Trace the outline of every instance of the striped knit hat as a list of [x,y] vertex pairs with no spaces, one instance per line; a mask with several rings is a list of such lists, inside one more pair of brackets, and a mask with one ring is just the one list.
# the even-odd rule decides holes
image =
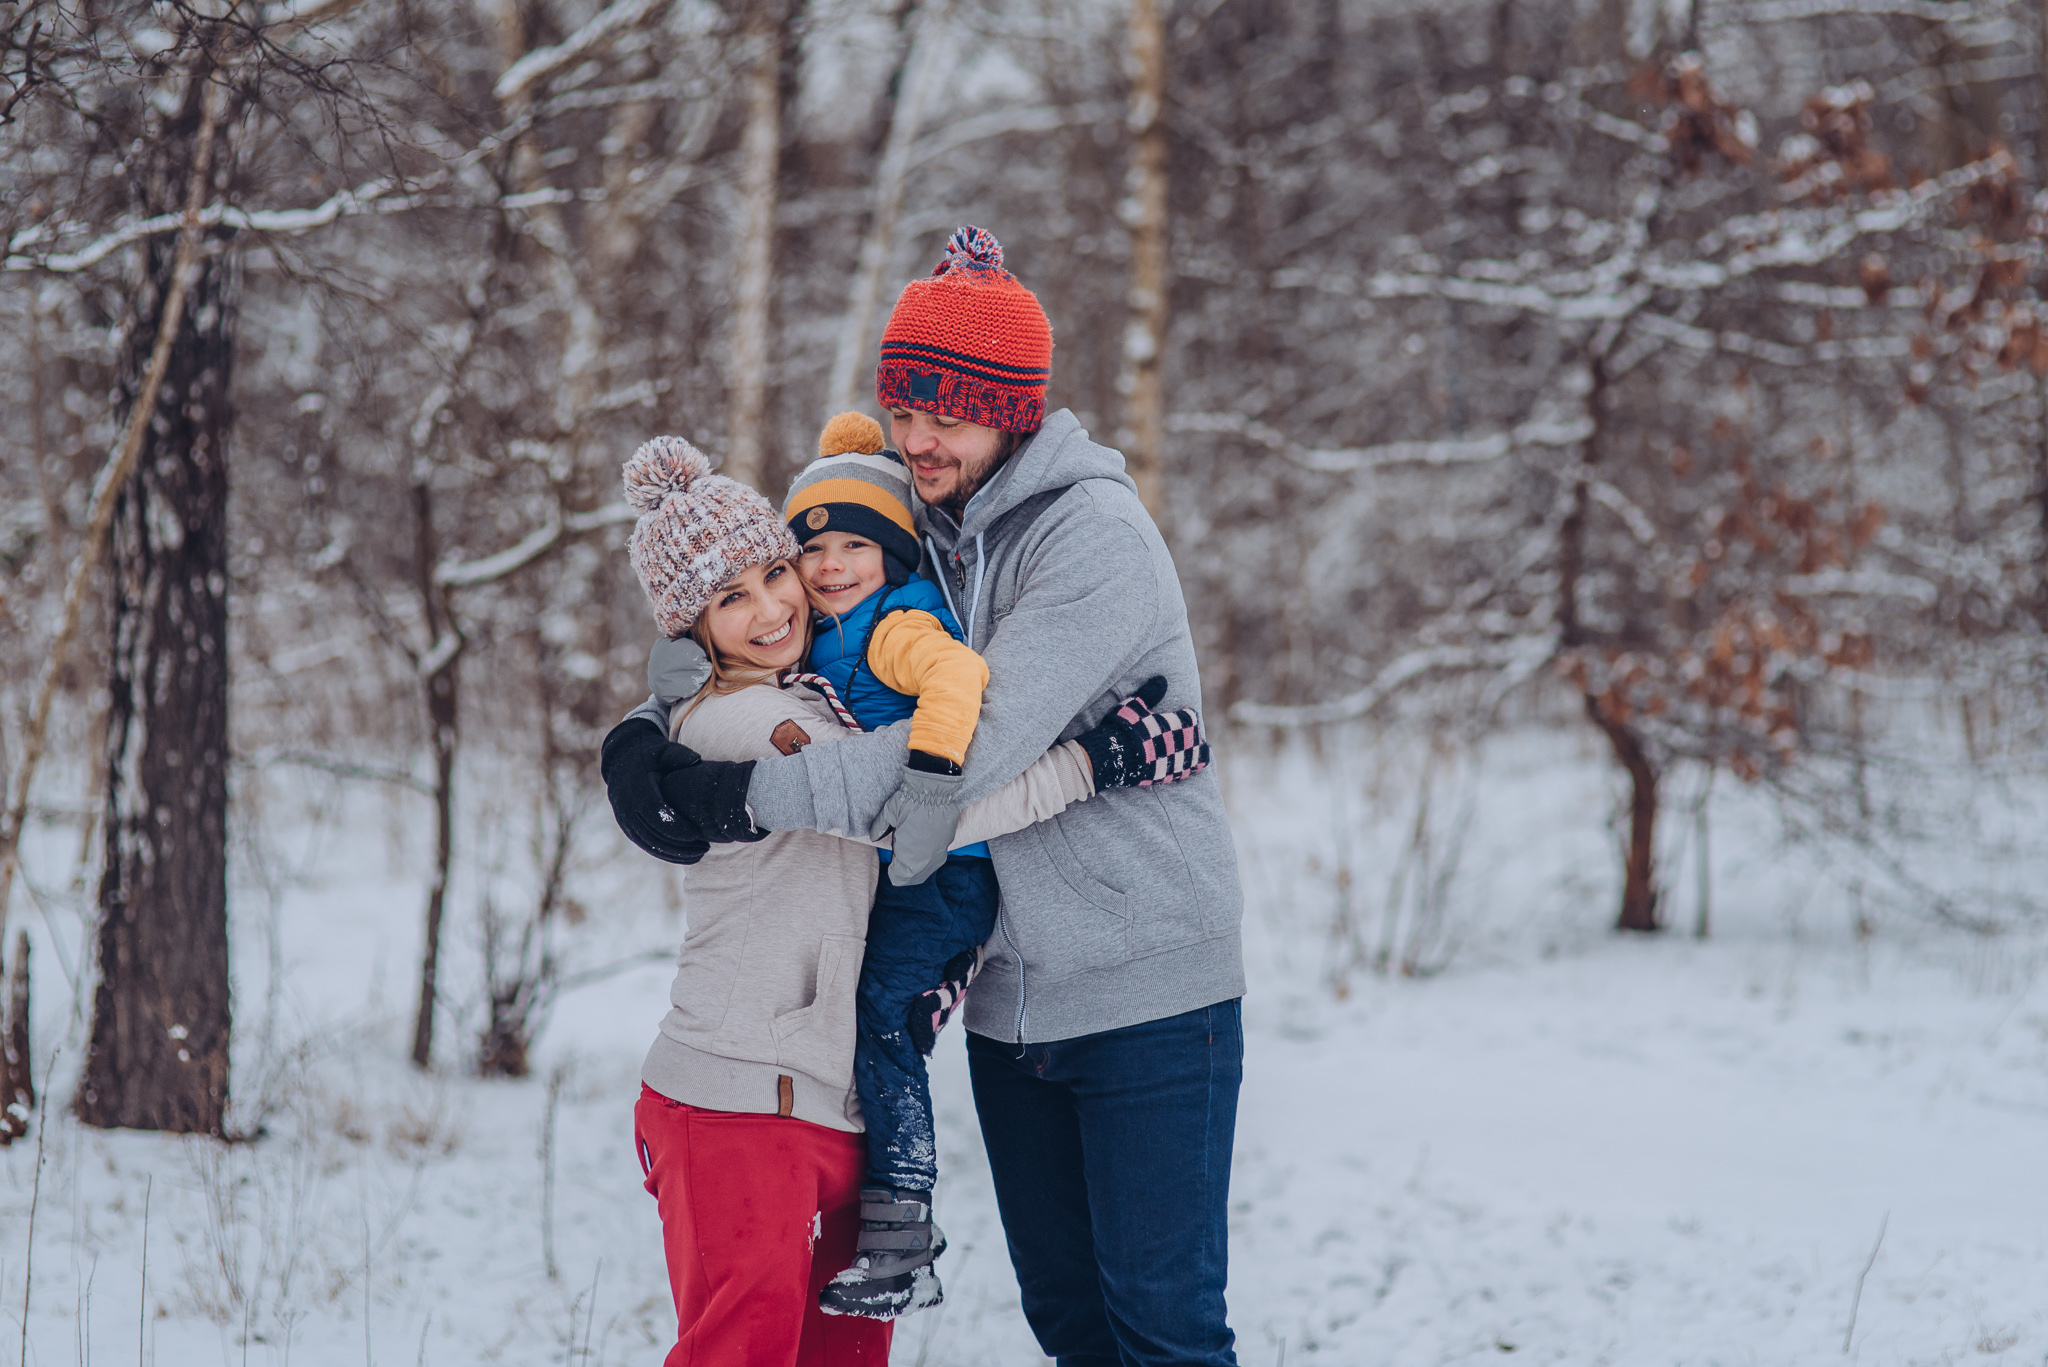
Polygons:
[[905,285],[883,334],[876,390],[881,406],[926,411],[1006,431],[1030,433],[1042,426],[1053,344],[1050,326],[1036,297],[1002,267],[1002,248],[991,233],[966,225],[952,235],[943,258],[930,277]]
[[899,454],[885,449],[882,429],[875,420],[857,412],[843,412],[830,419],[819,436],[819,457],[799,473],[791,485],[783,512],[787,529],[800,543],[831,529],[870,539],[882,549],[892,585],[904,583],[921,556],[910,509],[912,487],[909,472]]
[[747,569],[798,556],[800,549],[762,494],[730,478],[709,474],[710,462],[696,447],[676,436],[659,436],[642,445],[622,468],[626,502],[640,513],[628,543],[630,558],[649,600],[659,629],[672,640],[687,632],[708,605],[716,590]]

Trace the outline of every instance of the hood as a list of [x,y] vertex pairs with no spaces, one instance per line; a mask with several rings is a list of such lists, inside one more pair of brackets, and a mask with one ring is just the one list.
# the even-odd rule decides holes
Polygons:
[[1013,454],[994,478],[970,499],[962,522],[957,528],[948,514],[919,503],[916,509],[921,530],[929,532],[937,543],[948,548],[988,530],[993,523],[1035,495],[1091,479],[1112,479],[1136,491],[1120,452],[1092,441],[1071,410],[1063,408],[1049,415],[1040,429]]

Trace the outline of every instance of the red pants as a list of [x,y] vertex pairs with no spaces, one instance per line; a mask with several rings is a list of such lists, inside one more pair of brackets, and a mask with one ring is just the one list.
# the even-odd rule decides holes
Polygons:
[[865,1165],[864,1137],[781,1116],[712,1111],[677,1102],[643,1086],[635,1111],[635,1143],[662,1221],[666,1260],[679,1322],[679,1340],[664,1362],[675,1367],[887,1367],[893,1324],[869,1319],[823,1315],[817,1295],[829,1278],[853,1262],[859,1223],[858,1192]]

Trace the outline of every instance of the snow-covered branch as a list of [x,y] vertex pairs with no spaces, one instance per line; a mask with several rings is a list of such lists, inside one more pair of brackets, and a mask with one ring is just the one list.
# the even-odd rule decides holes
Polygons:
[[502,103],[521,95],[533,85],[567,66],[613,35],[640,22],[666,0],[616,0],[572,33],[561,43],[529,51],[509,66],[494,86],[493,94]]
[[1347,721],[1362,718],[1408,685],[1434,674],[1489,669],[1512,669],[1538,665],[1557,651],[1557,637],[1546,634],[1471,646],[1430,646],[1402,655],[1382,669],[1368,684],[1348,695],[1326,703],[1295,706],[1242,702],[1231,709],[1231,717],[1239,723],[1290,726]]
[[[364,213],[401,211],[424,203],[423,192],[446,180],[445,174],[438,173],[406,187],[382,178],[337,193],[320,204],[299,209],[248,210],[219,202],[203,207],[196,216],[200,228],[226,227],[277,234],[298,234]],[[184,213],[168,213],[122,223],[76,251],[37,256],[24,254],[24,249],[61,233],[42,224],[17,234],[10,242],[0,270],[73,273],[91,268],[119,249],[149,237],[175,231],[187,221]]]
[[1520,446],[1569,446],[1586,439],[1593,432],[1593,422],[1585,418],[1532,420],[1506,432],[1470,438],[1396,442],[1353,448],[1302,448],[1271,426],[1240,414],[1224,413],[1187,413],[1170,415],[1165,426],[1172,432],[1230,433],[1269,448],[1302,467],[1322,473],[1353,473],[1407,465],[1444,466],[1498,460]]
[[1123,120],[1124,106],[1108,103],[1087,103],[1068,107],[1040,106],[1003,110],[961,120],[952,124],[946,130],[916,143],[908,155],[908,166],[916,167],[972,143],[1007,134],[1022,132],[1049,132],[1062,127]]
[[1987,18],[2009,7],[2002,2],[1980,3],[1975,0],[1755,0],[1710,8],[1706,26],[1714,28],[1737,28],[1753,24],[1835,16],[1900,16],[1942,23],[1967,23]]
[[546,522],[510,547],[477,560],[445,562],[434,571],[434,584],[450,589],[473,587],[505,578],[544,556],[565,538],[633,521],[637,515],[625,503],[613,503],[585,512],[569,512],[556,505],[550,508]]
[[1921,577],[1867,570],[1824,569],[1810,574],[1790,576],[1782,581],[1782,588],[1788,593],[1811,596],[1844,595],[1862,597],[1899,597],[1929,608],[1939,599],[1939,591],[1935,584]]

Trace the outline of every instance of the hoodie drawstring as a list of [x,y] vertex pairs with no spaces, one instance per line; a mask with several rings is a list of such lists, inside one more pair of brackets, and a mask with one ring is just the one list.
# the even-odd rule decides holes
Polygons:
[[925,539],[939,573],[940,586],[948,607],[962,627],[964,642],[971,650],[974,645],[975,619],[978,613],[982,590],[985,561],[983,534],[978,533],[975,540],[977,556],[974,579],[974,590],[968,614],[963,617],[952,593],[944,567],[945,558],[929,535]]

